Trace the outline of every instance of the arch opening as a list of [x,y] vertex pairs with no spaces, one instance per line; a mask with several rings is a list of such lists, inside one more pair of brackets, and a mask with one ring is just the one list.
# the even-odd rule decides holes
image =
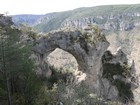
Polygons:
[[78,65],[77,61],[73,55],[59,48],[57,48],[49,54],[46,58],[46,60],[49,64],[49,65],[53,66],[59,70],[61,69],[66,70],[68,69],[72,71],[78,70]]
[[79,66],[75,57],[71,54],[70,53],[59,48],[57,48],[49,54],[46,58],[45,61],[47,62],[52,73],[52,74],[48,80],[53,84],[58,82],[61,81],[62,81],[68,85],[73,84],[73,85],[77,85],[83,81],[85,80],[86,76],[86,74],[79,70],[78,69],[79,67],[77,66]]

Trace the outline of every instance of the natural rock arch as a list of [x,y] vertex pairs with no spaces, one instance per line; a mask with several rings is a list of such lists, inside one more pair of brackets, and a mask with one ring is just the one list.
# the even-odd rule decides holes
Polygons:
[[[88,86],[91,91],[92,92],[96,91],[96,93],[100,96],[104,97],[105,99],[114,100],[118,99],[118,97],[122,98],[122,96],[119,96],[119,91],[120,87],[118,87],[117,83],[115,86],[112,81],[117,80],[121,81],[118,83],[122,83],[125,88],[126,84],[125,83],[129,84],[129,90],[127,91],[131,91],[130,93],[133,91],[131,90],[137,88],[137,81],[133,81],[129,79],[132,77],[135,77],[133,73],[134,69],[134,67],[129,68],[129,69],[132,73],[129,77],[121,78],[123,74],[125,71],[128,61],[126,56],[120,49],[116,55],[112,55],[109,51],[106,51],[109,45],[108,41],[106,39],[102,33],[100,32],[98,28],[90,26],[91,27],[87,27],[82,30],[78,29],[63,29],[48,33],[46,36],[42,36],[41,38],[37,39],[33,48],[34,53],[37,57],[38,70],[41,75],[47,77],[48,79],[51,75],[51,71],[46,61],[45,60],[46,57],[57,48],[59,48],[73,55],[77,61],[79,67],[77,68],[86,74],[85,84]],[[108,78],[110,76],[104,76],[106,75],[110,75],[111,71],[113,73],[112,74],[109,80]],[[120,70],[121,72],[120,74],[116,71]],[[132,98],[134,97],[129,97]]]
[[102,35],[98,29],[99,28],[93,27],[87,27],[82,30],[78,29],[63,29],[56,31],[48,33],[47,35],[42,37],[37,40],[36,41],[35,45],[33,48],[33,50],[35,54],[38,58],[38,68],[42,74],[42,75],[47,77],[51,76],[51,71],[50,71],[48,66],[44,59],[53,51],[57,48],[59,48],[73,55],[77,61],[78,65],[78,69],[87,74],[85,82],[93,91],[96,88],[97,74],[100,69],[101,63],[101,58],[103,54],[106,50],[109,45],[109,44],[104,36],[105,35]]

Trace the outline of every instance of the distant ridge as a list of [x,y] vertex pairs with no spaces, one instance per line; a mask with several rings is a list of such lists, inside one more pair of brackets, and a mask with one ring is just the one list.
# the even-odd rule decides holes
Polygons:
[[120,30],[124,30],[126,31],[134,28],[135,27],[139,26],[140,20],[140,4],[134,4],[132,5],[110,5],[91,7],[84,7],[68,11],[51,13],[43,15],[18,15],[12,16],[13,20],[16,24],[25,23],[28,25],[33,26],[35,30],[36,30],[39,32],[47,32],[63,27],[71,27],[69,26],[78,27],[82,27],[85,25],[90,23],[91,24],[97,25],[102,28],[106,30],[115,30],[113,31]]

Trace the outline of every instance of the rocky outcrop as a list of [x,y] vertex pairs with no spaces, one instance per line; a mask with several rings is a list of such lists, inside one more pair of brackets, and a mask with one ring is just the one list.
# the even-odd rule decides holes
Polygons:
[[[105,37],[104,36],[97,27],[96,27],[89,25],[88,27],[84,27],[84,29],[72,29],[68,28],[62,29],[48,33],[46,36],[42,36],[41,38],[37,39],[33,48],[34,53],[37,57],[38,73],[42,77],[44,77],[49,78],[51,75],[51,71],[49,67],[48,62],[44,59],[57,48],[61,49],[73,55],[77,61],[78,65],[78,69],[84,73],[85,74],[83,79],[81,80],[85,80],[84,83],[88,86],[91,91],[92,92],[96,92],[98,95],[110,100],[114,100],[119,98],[121,101],[125,100],[124,102],[128,101],[125,96],[127,93],[127,98],[132,101],[133,101],[133,96],[132,89],[136,89],[138,85],[135,78],[132,74],[134,75],[134,61],[132,67],[129,67],[127,58],[125,54],[120,50],[117,51],[116,55],[111,54],[109,51],[106,51],[109,45],[109,44]],[[124,90],[121,90],[122,87]]]
[[100,91],[98,92],[100,96],[102,96],[107,100],[114,100],[118,99],[124,103],[131,102],[129,101],[133,102],[134,97],[133,92],[134,89],[138,88],[139,84],[138,85],[138,80],[137,80],[135,72],[134,62],[133,60],[131,67],[129,64],[128,66],[128,61],[127,57],[125,53],[123,53],[121,49],[119,49],[116,54],[112,54],[110,51],[106,51],[103,56],[102,59],[102,67],[100,73],[98,75],[98,87]]
[[72,19],[68,19],[64,21],[61,25],[61,27],[75,27],[80,28],[85,26],[89,24],[96,25],[99,27],[100,27],[100,29],[111,31],[127,31],[133,29],[135,27],[140,26],[140,23],[135,20],[135,18],[136,18],[140,17],[140,15],[139,15],[140,13],[122,13],[123,14],[107,15],[103,15],[95,16],[80,18]]
[[95,88],[97,79],[97,72],[99,71],[101,64],[101,58],[103,54],[109,45],[109,44],[104,36],[99,32],[95,32],[98,30],[96,30],[92,27],[88,27],[83,30],[73,29],[64,29],[48,33],[48,35],[43,37],[42,37],[36,41],[36,44],[33,49],[34,53],[37,55],[37,59],[38,63],[37,62],[38,68],[38,73],[40,73],[40,75],[48,77],[51,76],[51,71],[50,71],[46,60],[45,59],[47,56],[57,48],[64,49],[62,50],[66,51],[74,56],[77,61],[78,65],[78,69],[87,75],[86,78],[86,82],[85,82],[93,91],[94,89],[92,88]]

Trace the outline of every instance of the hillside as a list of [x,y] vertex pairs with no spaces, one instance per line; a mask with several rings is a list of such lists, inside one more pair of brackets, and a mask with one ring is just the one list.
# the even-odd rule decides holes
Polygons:
[[13,18],[14,22],[19,23],[26,23],[29,25],[34,26],[34,29],[38,31],[39,32],[49,32],[49,31],[57,29],[61,27],[68,27],[72,26],[77,27],[82,27],[87,24],[95,24],[99,26],[101,28],[107,30],[123,30],[128,31],[126,30],[132,29],[140,25],[139,20],[140,22],[140,5],[138,4],[136,5],[116,5],[100,6],[94,7],[80,8],[68,11],[62,12],[51,13],[44,15],[23,15],[13,16]]

